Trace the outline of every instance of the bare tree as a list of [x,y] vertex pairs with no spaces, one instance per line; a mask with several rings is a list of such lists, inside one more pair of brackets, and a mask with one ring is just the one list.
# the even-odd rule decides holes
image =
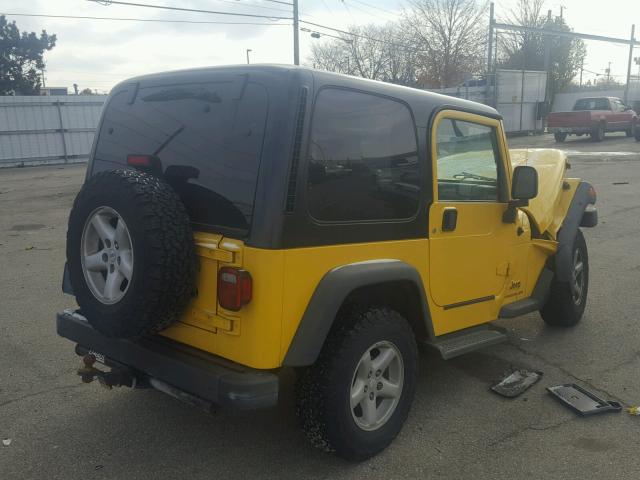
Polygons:
[[365,78],[384,80],[389,54],[388,44],[384,42],[383,37],[388,36],[387,27],[380,27],[373,25],[361,27],[352,27],[350,31],[359,36],[352,36],[351,40],[348,44],[350,48],[350,57],[353,62],[350,66],[352,73]]
[[339,73],[351,74],[350,63],[350,50],[347,42],[350,42],[350,39],[346,38],[343,40],[331,40],[312,44],[311,51],[311,55],[307,62],[311,64],[317,69],[331,71]]
[[313,64],[316,68],[363,77],[371,79],[406,85],[415,85],[416,79],[416,52],[405,32],[398,24],[390,23],[383,26],[370,25],[358,27],[349,27],[349,34],[341,34],[340,38],[336,38],[313,45],[308,63]]
[[486,47],[487,23],[485,19],[487,11],[487,2],[474,0],[409,0],[409,8],[403,12],[403,23],[414,38],[419,51],[423,52],[420,56],[420,80],[426,87],[443,87],[457,85],[468,77],[482,73]]
[[[543,47],[543,40],[541,35],[530,32],[509,32],[507,33],[500,33],[498,50],[499,54],[499,60],[513,64],[515,59],[519,59],[526,58],[533,60],[538,54]],[[537,28],[543,28],[546,23],[546,17],[543,15],[545,0],[519,0],[517,5],[505,18],[506,23]],[[526,68],[523,64],[519,68]]]

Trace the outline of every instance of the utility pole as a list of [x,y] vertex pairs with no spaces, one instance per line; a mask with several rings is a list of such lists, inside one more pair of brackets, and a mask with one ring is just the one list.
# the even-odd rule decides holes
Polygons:
[[583,78],[584,60],[584,56],[581,61],[580,74],[580,76],[579,85],[582,86]]
[[494,24],[494,4],[495,3],[491,2],[490,7],[490,21],[489,25],[488,48],[488,53],[487,74],[487,78],[491,72],[492,68],[492,61],[493,51],[492,53],[493,46]]
[[252,49],[246,49],[246,57],[247,65],[251,64],[250,63],[250,52],[252,52]]
[[629,93],[630,82],[632,65],[634,44],[635,44],[635,24],[633,24],[631,30],[630,44],[629,49],[628,66],[626,84],[624,94],[624,101],[625,105],[627,104]]
[[294,46],[294,65],[300,65],[299,54],[299,19],[298,0],[293,0],[293,24],[294,34],[293,38]]
[[608,64],[608,68],[605,70],[607,75],[607,84],[610,84],[611,74],[611,61],[609,61]]
[[[544,42],[544,67],[547,74],[547,78],[545,92],[545,100],[549,102],[552,100],[550,92],[551,79],[550,68],[551,44],[549,35],[545,35]],[[545,29],[551,30],[552,16],[552,11],[548,9],[547,20]]]

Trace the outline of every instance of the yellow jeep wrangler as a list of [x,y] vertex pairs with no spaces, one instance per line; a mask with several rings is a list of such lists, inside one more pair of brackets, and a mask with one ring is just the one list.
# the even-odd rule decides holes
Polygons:
[[399,432],[408,414],[416,386],[419,343],[435,348],[446,359],[505,340],[506,336],[490,322],[538,311],[547,325],[568,327],[580,322],[588,297],[588,251],[580,228],[597,224],[594,189],[587,183],[566,176],[566,155],[556,150],[508,150],[499,112],[487,106],[414,89],[300,68],[281,66],[244,66],[197,69],[138,77],[116,86],[106,104],[93,146],[85,180],[70,214],[63,290],[76,296],[79,309],[57,315],[57,333],[73,341],[85,364],[79,371],[86,383],[96,378],[107,386],[152,387],[209,410],[215,405],[243,408],[272,407],[278,402],[279,369],[294,366],[297,372],[297,408],[303,429],[315,445],[349,459],[365,459],[384,449]]

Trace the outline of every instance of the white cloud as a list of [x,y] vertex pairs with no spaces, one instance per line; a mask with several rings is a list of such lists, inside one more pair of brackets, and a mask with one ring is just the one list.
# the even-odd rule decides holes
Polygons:
[[[251,63],[292,63],[292,26],[162,24],[155,23],[57,19],[28,17],[11,17],[22,30],[37,31],[44,29],[59,36],[57,46],[46,55],[48,85],[70,86],[75,82],[81,86],[106,90],[122,79],[143,73],[201,66],[245,63],[246,49],[251,48]],[[172,19],[269,22],[268,20],[168,11],[113,5],[107,7],[83,0],[4,0],[0,9],[5,13],[24,13]],[[565,6],[565,16],[575,31],[628,38],[631,21],[640,17],[640,3],[629,0],[609,0],[605,9],[602,3],[579,0],[549,0],[547,5],[557,16],[560,4]],[[312,22],[343,29],[352,24],[383,23],[394,19],[407,2],[402,0],[299,0],[302,18]],[[261,0],[144,0],[149,3],[234,12],[289,16],[286,12],[265,9],[272,8],[287,10],[287,6]],[[587,69],[602,72],[611,60],[613,75],[626,75],[628,47],[588,41]],[[300,32],[302,60],[308,53],[312,42],[322,41],[311,38],[308,32]],[[503,17],[518,0],[496,0],[496,13]],[[640,39],[640,25],[636,36]]]

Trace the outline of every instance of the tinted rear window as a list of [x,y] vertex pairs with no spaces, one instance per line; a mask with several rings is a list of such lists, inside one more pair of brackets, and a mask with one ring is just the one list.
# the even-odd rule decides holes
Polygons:
[[608,100],[605,98],[593,98],[589,99],[580,99],[576,101],[574,108],[575,111],[586,110],[609,110],[610,108]]
[[312,121],[312,127],[308,159],[308,208],[312,216],[318,220],[331,222],[406,219],[413,216],[417,212],[420,186],[416,133],[412,114],[404,103],[387,98],[348,90],[325,88],[318,96]]
[[268,96],[265,88],[260,84],[229,80],[209,83],[178,84],[155,87],[140,88],[133,104],[128,105],[133,92],[125,91],[115,94],[106,108],[95,156],[95,171],[126,164],[127,156],[133,154],[154,156],[159,165],[158,172],[171,184],[181,197],[193,222],[202,226],[219,227],[247,232],[250,226],[268,108]]

